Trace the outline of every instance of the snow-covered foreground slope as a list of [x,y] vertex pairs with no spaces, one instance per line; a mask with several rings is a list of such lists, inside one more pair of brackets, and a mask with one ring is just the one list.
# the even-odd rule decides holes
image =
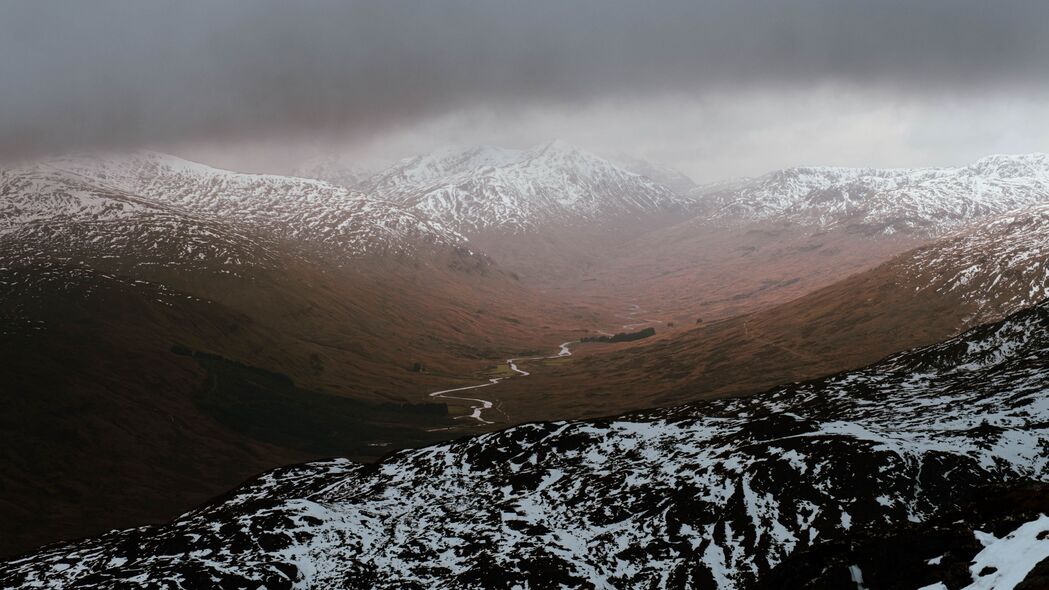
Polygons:
[[536,423],[418,450],[398,452],[374,467],[338,460],[271,471],[215,503],[162,526],[123,531],[41,550],[0,566],[0,578],[7,587],[183,587],[227,584],[273,588],[534,587],[748,587],[798,550],[873,528],[923,522],[957,506],[961,497],[992,483],[1049,479],[1049,305],[1042,304],[939,345],[900,354],[868,368],[740,399],[714,401],[599,421]]
[[785,220],[824,227],[862,226],[869,232],[905,232],[925,236],[941,236],[965,226],[980,218],[1049,201],[1049,154],[991,155],[964,167],[948,168],[886,169],[817,167],[787,169],[721,186],[701,187],[694,192],[710,218],[722,222]]
[[144,152],[132,155],[97,157],[72,157],[51,160],[39,167],[78,176],[86,183],[98,188],[125,192],[160,205],[172,207],[197,215],[266,233],[278,239],[297,242],[341,256],[354,256],[370,254],[411,254],[430,246],[462,245],[461,236],[405,208],[325,182],[294,177],[238,173],[213,168],[160,153]]
[[466,233],[488,230],[516,233],[533,231],[548,225],[576,225],[597,223],[609,219],[628,218],[683,210],[692,202],[648,178],[628,171],[604,159],[556,140],[551,143],[526,150],[512,150],[488,147],[443,151],[404,160],[362,183],[359,189],[369,195],[407,205],[453,229]]
[[[996,538],[993,534],[983,533],[979,539],[986,547],[973,558],[970,570],[972,576],[976,581],[966,590],[1000,589],[1015,588],[1041,562],[1049,558],[1049,542],[1044,535],[1049,529],[1049,516],[1043,515],[1039,519],[1026,523],[1002,538]],[[934,585],[926,586],[924,590],[947,590],[947,586],[941,582]]]

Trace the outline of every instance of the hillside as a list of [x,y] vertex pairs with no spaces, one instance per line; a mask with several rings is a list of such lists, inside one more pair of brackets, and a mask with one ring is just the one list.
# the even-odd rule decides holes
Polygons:
[[666,228],[657,229],[606,250],[602,258],[575,276],[565,278],[548,288],[563,298],[583,298],[624,307],[626,303],[638,304],[663,320],[680,325],[693,325],[697,319],[707,322],[729,318],[787,302],[860,272],[868,270],[897,255],[928,242],[906,235],[864,236],[837,229],[822,231],[787,223],[755,222],[737,226],[713,227],[703,220],[694,218]]
[[[384,341],[398,333],[415,348],[422,337],[440,332],[446,343],[422,345],[443,353],[448,344],[469,342],[482,348],[491,344],[484,327],[470,335],[469,326],[486,323],[455,316],[487,308],[506,310],[530,296],[526,289],[482,254],[471,251],[462,238],[391,204],[371,200],[328,184],[298,179],[230,173],[153,154],[117,159],[71,160],[1,173],[0,182],[0,234],[6,237],[0,250],[8,279],[9,312],[47,291],[33,282],[46,282],[49,290],[61,289],[62,269],[134,285],[152,284],[194,298],[225,305],[303,341],[352,340],[361,361],[377,364],[408,363],[390,358]],[[521,332],[511,315],[494,314],[492,319],[504,318],[506,336]],[[444,322],[454,319],[458,329],[450,330]],[[389,384],[387,397],[402,386]],[[275,362],[292,362],[274,353]],[[77,289],[65,289],[75,298]]]

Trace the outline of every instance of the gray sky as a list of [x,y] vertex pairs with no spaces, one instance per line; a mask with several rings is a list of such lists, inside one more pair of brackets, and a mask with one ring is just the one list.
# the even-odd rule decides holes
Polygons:
[[86,147],[155,147],[234,167],[280,170],[306,155],[337,149],[362,156],[399,156],[448,143],[485,143],[519,146],[559,137],[600,152],[624,151],[679,167],[701,182],[795,164],[916,165],[960,163],[991,152],[1049,151],[1049,3],[1041,0],[771,0],[646,2],[619,0],[461,0],[145,2],[3,2],[0,33],[0,158],[11,159]]

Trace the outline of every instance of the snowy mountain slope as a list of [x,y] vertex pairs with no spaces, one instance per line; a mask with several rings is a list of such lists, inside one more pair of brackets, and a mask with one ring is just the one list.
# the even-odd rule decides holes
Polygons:
[[[297,349],[296,339],[328,344],[333,354],[349,354],[337,361],[339,368],[320,371],[299,365],[310,376],[334,376],[327,389],[351,388],[356,395],[414,395],[425,375],[407,375],[410,386],[400,383],[407,355],[422,361],[432,349],[448,365],[477,363],[473,341],[491,347],[489,333],[532,342],[524,329],[490,328],[513,317],[500,312],[493,320],[459,316],[460,310],[526,309],[529,294],[485,256],[467,249],[462,237],[401,208],[322,182],[286,177],[231,173],[153,153],[126,156],[63,158],[0,173],[0,299],[7,311],[37,309],[37,316],[0,312],[0,322],[49,321],[54,308],[79,306],[88,300],[94,286],[116,282],[147,293],[159,288],[217,305],[238,321],[271,328],[265,336]],[[280,356],[278,346],[271,343],[264,357],[240,348],[236,357],[217,341],[198,345],[203,350],[304,378],[282,365],[300,363],[303,357]],[[112,318],[96,310],[83,310],[84,317],[113,329],[113,322],[130,329],[134,318]],[[159,326],[154,338],[162,351],[187,340],[170,337],[173,322]],[[66,298],[45,297],[61,292]]]
[[964,231],[916,251],[899,263],[899,276],[908,284],[913,284],[916,291],[933,290],[940,294],[956,296],[973,311],[967,324],[991,320],[1049,297],[1049,203],[1013,212],[992,218],[970,230]]
[[489,230],[513,233],[535,232],[548,224],[557,226],[590,224],[611,218],[628,218],[679,211],[691,202],[650,179],[627,171],[608,161],[558,141],[548,144],[521,151],[486,147],[446,151],[405,160],[364,182],[359,189],[371,195],[403,204],[465,234]]
[[722,188],[708,187],[697,189],[694,196],[703,203],[710,219],[720,221],[784,220],[823,227],[859,225],[876,232],[904,232],[927,236],[942,236],[983,217],[1049,201],[1049,154],[988,156],[964,167],[954,168],[881,169],[818,167],[785,169]]
[[321,181],[293,177],[237,173],[213,168],[160,153],[146,152],[125,156],[61,158],[46,163],[53,168],[78,174],[102,186],[128,192],[161,204],[175,206],[195,214],[263,231],[279,239],[303,243],[343,257],[371,254],[410,254],[429,246],[459,246],[464,242],[461,236],[402,207],[376,199]]
[[521,151],[489,146],[476,146],[467,148],[448,148],[402,160],[375,174],[362,185],[361,190],[379,196],[407,194],[415,189],[439,182],[443,179],[462,174],[469,174],[511,164],[520,159]]
[[220,272],[235,272],[239,269],[271,265],[276,256],[274,242],[252,234],[241,227],[206,215],[193,214],[182,208],[98,184],[76,173],[40,165],[21,169],[0,171],[0,251],[7,266],[47,261],[78,262],[97,260],[146,266],[210,269]]
[[101,537],[50,547],[0,566],[0,580],[13,589],[77,585],[81,588],[190,587],[204,583],[292,588],[509,587],[749,587],[791,555],[817,543],[846,538],[874,527],[924,522],[959,506],[961,498],[988,485],[1049,478],[1049,305],[1043,304],[938,345],[898,354],[870,367],[745,398],[709,402],[591,422],[536,423],[418,450],[398,452],[373,467],[336,460],[272,471],[210,505],[164,525],[109,533]]

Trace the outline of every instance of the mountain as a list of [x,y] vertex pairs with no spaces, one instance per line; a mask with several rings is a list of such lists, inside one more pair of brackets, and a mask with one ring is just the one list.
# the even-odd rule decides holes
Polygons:
[[[1022,581],[1044,552],[1044,518],[1032,513],[1032,500],[1006,507],[999,537],[979,530],[1004,487],[1036,489],[1049,478],[1049,402],[1049,306],[1042,304],[937,345],[902,353],[860,370],[778,388],[746,398],[708,402],[587,422],[536,423],[416,450],[398,452],[369,467],[337,459],[271,471],[210,504],[163,525],[130,529],[42,549],[0,565],[0,579],[10,588],[73,586],[88,588],[224,585],[231,587],[431,587],[452,584],[463,588],[545,586],[747,588],[771,579],[806,580],[817,574],[824,587],[841,587],[886,570],[865,571],[862,566],[885,558],[847,548],[876,549],[871,534],[927,533],[931,538],[905,556],[896,572],[910,588],[951,579],[954,588],[985,576]],[[817,569],[803,567],[814,555],[842,553]],[[955,537],[935,533],[948,515],[954,518]],[[1026,548],[1033,559],[1018,559],[1010,549]],[[983,498],[981,510],[960,511]]]
[[601,260],[610,248],[647,231],[673,223],[689,210],[693,202],[646,177],[630,172],[609,161],[557,140],[525,151],[488,147],[449,149],[404,160],[364,182],[358,189],[370,196],[398,203],[468,237],[473,245],[536,286],[547,288]]
[[785,169],[752,179],[747,179],[723,189],[709,187],[699,188],[694,196],[703,203],[707,218],[718,223],[763,220],[788,220],[795,223],[825,228],[848,227],[868,233],[902,233],[938,237],[963,228],[977,219],[1045,202],[1049,197],[1049,155],[1045,154],[991,155],[963,167],[896,169],[814,167]]
[[560,326],[571,310],[534,294],[485,256],[468,248],[462,237],[400,207],[321,182],[223,171],[157,154],[62,159],[0,172],[0,393],[5,408],[0,436],[0,483],[6,501],[0,505],[0,555],[58,540],[166,519],[269,467],[334,455],[373,459],[395,448],[425,444],[471,431],[471,401],[425,396],[523,351],[536,351],[568,338]]
[[0,236],[4,237],[4,250],[8,264],[53,261],[73,262],[93,259],[112,265],[121,262],[140,267],[167,266],[185,269],[210,267],[218,273],[244,267],[272,266],[277,255],[275,240],[255,235],[210,215],[192,213],[176,204],[156,201],[131,192],[93,182],[79,173],[42,164],[20,169],[0,171]]
[[[113,158],[69,158],[0,173],[0,251],[10,309],[59,287],[64,271],[82,288],[84,276],[146,289],[161,288],[189,297],[224,305],[273,325],[298,316],[278,330],[321,343],[333,327],[313,326],[314,332],[305,330],[308,316],[346,322],[339,329],[346,335],[357,333],[359,356],[370,364],[384,357],[382,342],[392,334],[427,333],[441,321],[437,316],[413,317],[395,305],[419,313],[437,307],[446,311],[466,306],[475,311],[474,295],[493,301],[526,296],[517,282],[494,266],[490,259],[467,248],[464,238],[396,205],[375,200],[326,183],[295,178],[226,172],[155,153]],[[34,288],[34,282],[47,283],[47,289]]]
[[550,224],[573,226],[678,210],[685,206],[686,201],[650,179],[627,171],[606,160],[560,141],[521,151],[492,148],[475,148],[442,152],[406,160],[366,181],[360,189],[373,196],[407,205],[466,235],[487,231],[513,234],[539,230]]
[[521,154],[519,150],[506,149],[492,146],[477,146],[466,148],[450,147],[431,153],[404,159],[374,174],[361,189],[380,197],[391,195],[405,199],[414,192],[431,184],[439,183],[443,179],[460,175],[469,175],[479,171],[511,164],[520,158]]

